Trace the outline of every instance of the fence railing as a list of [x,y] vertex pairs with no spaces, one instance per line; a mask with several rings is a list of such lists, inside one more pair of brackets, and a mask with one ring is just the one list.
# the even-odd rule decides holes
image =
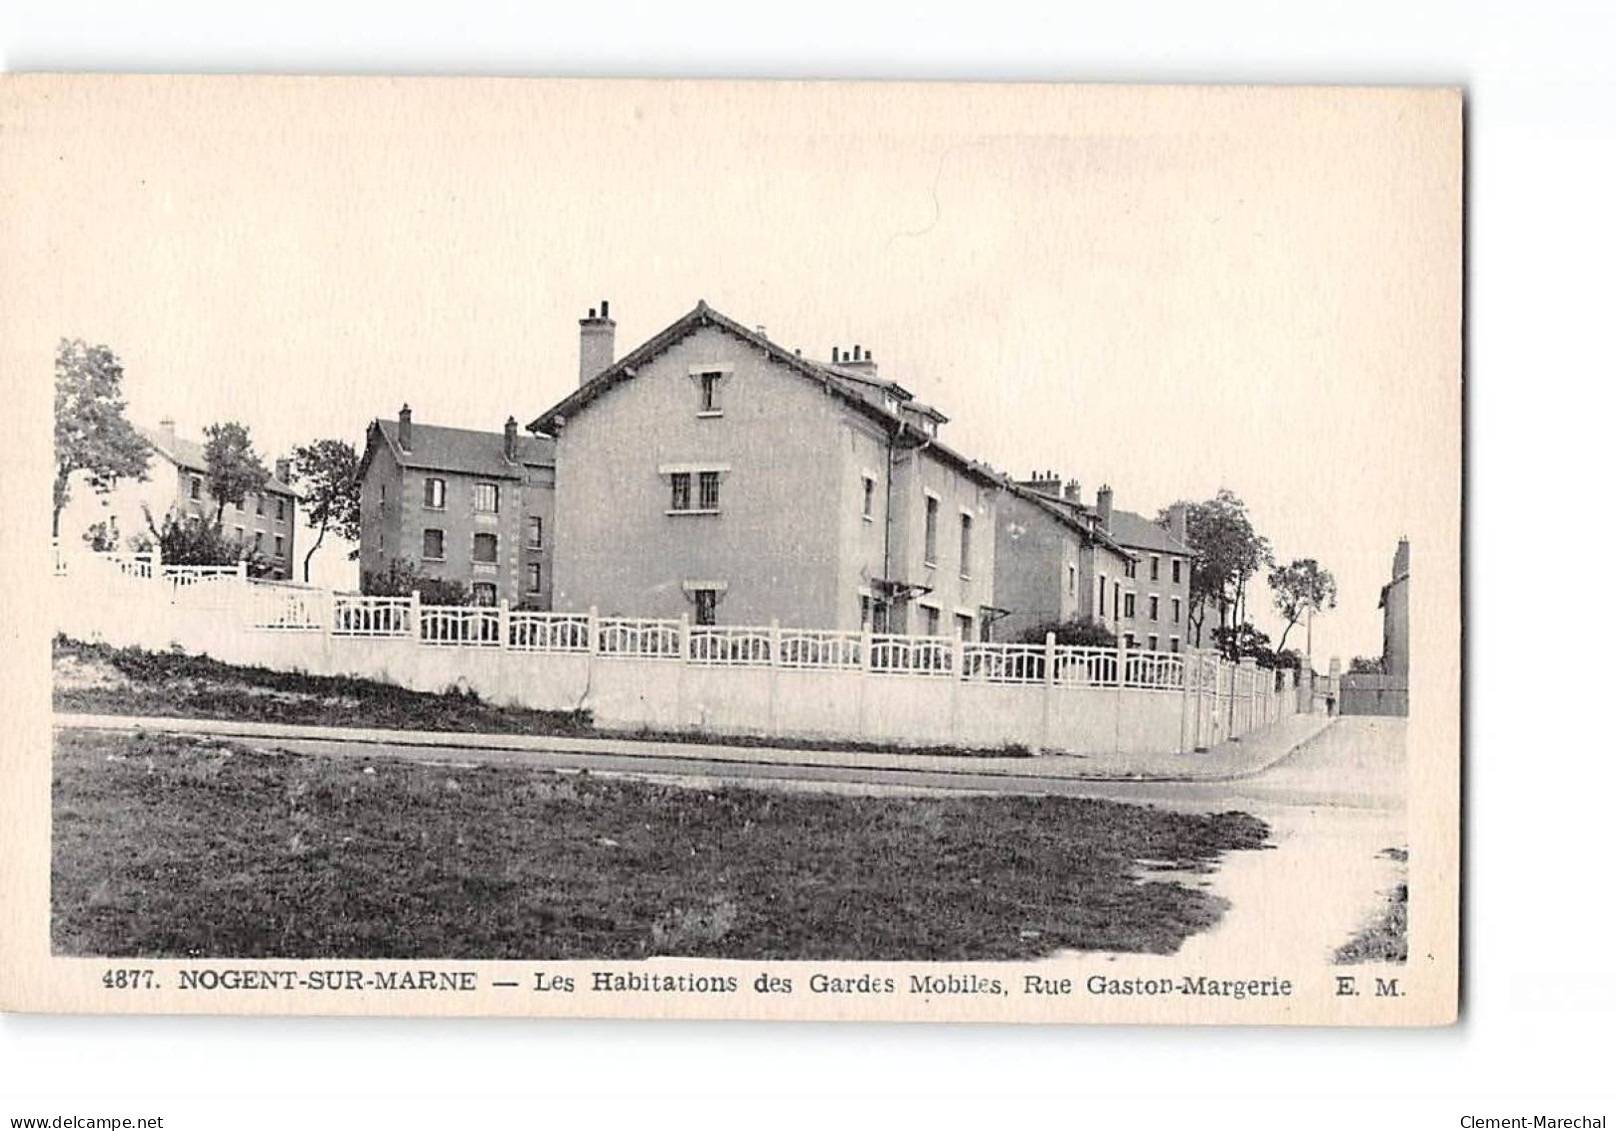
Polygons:
[[334,594],[332,600],[332,614],[331,629],[333,635],[345,637],[394,637],[411,635],[415,630],[411,614],[415,603],[408,597],[378,597],[353,594]]
[[515,610],[504,606],[422,606],[418,596],[369,596],[245,578],[240,566],[168,566],[152,553],[105,554],[64,552],[55,545],[52,569],[59,575],[86,574],[107,580],[104,592],[115,601],[145,591],[176,607],[212,612],[246,630],[397,640],[439,648],[460,647],[528,653],[570,654],[606,660],[659,660],[699,667],[756,668],[866,673],[878,678],[906,676],[984,685],[1042,685],[1051,689],[1110,689],[1182,696],[1185,745],[1201,745],[1250,732],[1274,721],[1294,683],[1245,662],[1237,665],[1211,652],[1170,653],[1130,648],[1056,645],[1052,637],[1041,643],[993,643],[941,637],[762,626],[690,625],[690,621]]
[[509,613],[509,628],[507,646],[514,650],[544,652],[588,652],[591,647],[589,628],[590,621],[588,615],[514,611]]

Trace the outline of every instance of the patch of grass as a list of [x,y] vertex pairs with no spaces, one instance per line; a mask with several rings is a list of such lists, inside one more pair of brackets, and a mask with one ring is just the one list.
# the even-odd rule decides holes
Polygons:
[[[1408,946],[1408,888],[1406,882],[1400,882],[1391,891],[1379,917],[1336,951],[1335,960],[1337,964],[1385,963],[1406,963]],[[1408,857],[1406,848],[1385,848],[1379,855],[1406,865]]]
[[548,711],[498,705],[482,700],[475,692],[452,688],[440,693],[419,692],[376,681],[230,665],[205,656],[115,648],[57,636],[54,647],[53,709],[64,712],[269,722],[299,725],[367,727],[419,731],[612,738],[747,747],[985,757],[1031,757],[1033,752],[1018,743],[999,747],[915,746],[768,736],[723,735],[693,731],[613,730],[593,727],[590,711]]
[[1247,814],[1194,815],[1097,800],[1017,797],[865,797],[741,788],[702,789],[501,765],[457,767],[390,759],[330,758],[188,736],[58,731],[53,784],[52,944],[59,954],[104,956],[629,959],[661,954],[754,959],[980,960],[1037,957],[1068,948],[1167,954],[1220,918],[1223,902],[1198,888],[1147,877],[1140,861],[1173,861],[1181,870],[1208,871],[1225,851],[1262,847],[1268,827]]

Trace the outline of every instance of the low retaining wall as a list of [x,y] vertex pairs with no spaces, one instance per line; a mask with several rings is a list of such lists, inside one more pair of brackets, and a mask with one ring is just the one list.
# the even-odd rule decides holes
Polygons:
[[[419,691],[467,690],[493,703],[546,710],[587,710],[602,728],[994,749],[1004,747],[1092,755],[1189,751],[1262,729],[1295,710],[1300,699],[1287,672],[1277,689],[1272,673],[1200,653],[1178,654],[970,643],[936,638],[878,638],[765,629],[701,630],[695,647],[689,624],[554,617],[497,610],[423,610],[417,601],[367,599],[293,587],[260,586],[239,576],[210,577],[205,583],[170,584],[158,573],[129,574],[99,563],[59,573],[58,629],[74,637],[160,651],[176,647],[232,664],[372,679]],[[449,622],[463,643],[428,643]]]
[[1367,673],[1346,673],[1340,676],[1339,715],[1404,717],[1408,716],[1408,682],[1406,677]]

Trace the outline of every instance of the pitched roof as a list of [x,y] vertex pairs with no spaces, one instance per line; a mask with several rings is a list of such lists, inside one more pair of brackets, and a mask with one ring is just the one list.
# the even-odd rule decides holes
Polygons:
[[1130,511],[1113,509],[1109,531],[1117,541],[1130,548],[1164,552],[1188,556],[1192,554],[1191,548],[1175,538],[1163,527],[1154,521]]
[[1130,558],[1135,556],[1096,522],[1091,524],[1087,517],[1088,509],[1081,505],[1012,481],[1006,485],[1010,492],[1029,501],[1064,525],[1088,539]]
[[[420,469],[445,471],[496,478],[519,478],[521,466],[549,467],[554,465],[554,440],[518,434],[515,463],[505,458],[503,433],[411,423],[411,450],[405,451],[398,442],[398,420],[391,418],[374,420],[372,428],[382,436],[401,466]],[[369,443],[359,472],[361,476],[370,457]]]
[[[188,439],[170,435],[164,431],[136,426],[136,431],[160,454],[183,469],[203,473],[207,472],[207,460],[204,446]],[[269,492],[298,498],[302,495],[296,488],[272,475],[264,488]]]
[[[910,404],[913,396],[895,382],[802,357],[699,301],[694,309],[582,385],[531,422],[529,431],[553,435],[558,425],[619,384],[634,379],[638,369],[702,326],[715,326],[766,354],[770,359],[820,385],[889,430],[911,427],[903,414],[886,411],[885,392],[890,391],[909,408],[942,418],[935,410]],[[927,449],[958,469],[994,486],[1006,486],[1007,478],[986,465],[969,459],[930,436],[922,438]]]

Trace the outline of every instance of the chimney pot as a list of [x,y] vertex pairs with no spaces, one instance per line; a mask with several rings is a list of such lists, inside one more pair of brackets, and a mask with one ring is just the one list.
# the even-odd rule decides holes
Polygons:
[[165,417],[159,421],[159,432],[163,435],[165,439],[172,443],[175,435],[175,420],[171,417]]
[[409,405],[405,402],[399,411],[398,418],[398,438],[401,449],[407,452],[411,450],[412,432],[412,413]]
[[833,364],[839,363],[840,358],[839,355],[839,347],[833,346],[832,353],[832,360]]
[[604,319],[609,317],[609,305],[608,300],[602,299],[600,305],[600,317]]

